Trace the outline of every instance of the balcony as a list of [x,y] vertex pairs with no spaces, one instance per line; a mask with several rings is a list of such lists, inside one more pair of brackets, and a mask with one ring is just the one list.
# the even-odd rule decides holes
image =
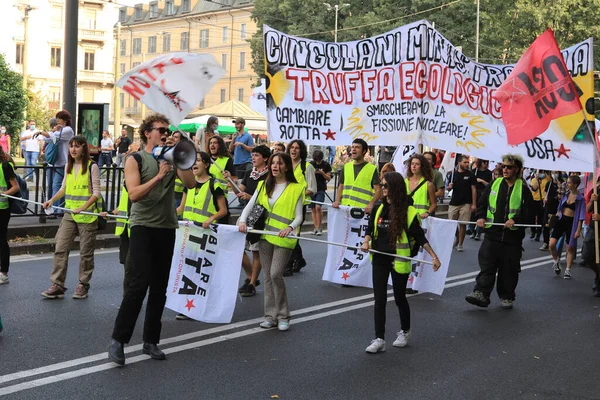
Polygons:
[[95,71],[87,70],[78,70],[78,82],[84,82],[99,83],[103,86],[109,86],[114,87],[114,73],[110,72]]
[[97,42],[102,43],[106,42],[105,34],[105,30],[91,29],[79,29],[78,33],[78,37],[79,41]]
[[89,4],[93,4],[98,5],[105,6],[106,0],[79,0],[79,3],[82,5]]

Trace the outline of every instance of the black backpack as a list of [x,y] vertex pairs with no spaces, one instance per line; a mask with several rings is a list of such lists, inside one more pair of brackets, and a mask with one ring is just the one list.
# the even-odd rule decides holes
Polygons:
[[[9,206],[11,214],[24,214],[28,211],[27,206],[28,203],[14,199],[9,199]],[[14,197],[18,197],[25,200],[29,200],[29,189],[26,182],[23,178],[16,174],[15,173],[16,178],[19,188],[19,192],[14,195]]]

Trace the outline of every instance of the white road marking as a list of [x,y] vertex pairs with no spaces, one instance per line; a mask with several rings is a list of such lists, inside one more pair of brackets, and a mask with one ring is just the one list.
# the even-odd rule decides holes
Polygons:
[[[59,382],[119,367],[111,361],[103,364],[87,367],[47,377],[36,379],[5,387],[0,389],[0,396]],[[291,313],[295,316],[368,299],[369,301],[315,314],[293,319],[293,325],[355,310],[372,306],[372,294],[370,294],[305,308]],[[75,367],[80,365],[108,359],[106,352],[90,356],[6,375],[0,377],[0,384],[37,375]],[[177,346],[163,349],[166,354],[171,354],[214,344],[267,331],[261,328],[256,327],[240,331],[228,333],[223,335]],[[238,328],[262,322],[263,318],[257,318],[169,338],[161,341],[161,345],[176,343]],[[468,284],[474,282],[473,278],[446,283],[445,288],[449,288]],[[139,355],[126,359],[127,365],[150,359],[148,355]],[[548,264],[549,257],[539,257],[546,260],[521,267],[525,270]],[[126,346],[125,353],[131,353],[141,350],[142,345]],[[425,292],[407,296],[408,297],[418,296]],[[455,280],[455,277],[449,277],[446,281]],[[394,296],[390,296],[387,301],[392,301]],[[393,290],[389,290],[387,294],[393,294]]]

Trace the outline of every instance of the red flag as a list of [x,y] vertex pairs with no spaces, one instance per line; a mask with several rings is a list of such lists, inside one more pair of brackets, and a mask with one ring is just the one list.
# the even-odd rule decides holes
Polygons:
[[517,145],[538,136],[544,132],[553,120],[582,110],[578,94],[557,44],[551,29],[549,29],[536,39],[521,58],[511,73],[503,83],[493,95],[500,103],[502,110],[502,117],[507,133],[508,144]]

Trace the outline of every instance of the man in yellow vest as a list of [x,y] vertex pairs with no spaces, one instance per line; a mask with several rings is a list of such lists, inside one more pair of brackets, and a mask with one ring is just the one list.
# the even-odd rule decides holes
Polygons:
[[[549,171],[543,170],[538,170],[538,172],[530,183],[530,188],[532,193],[533,201],[534,213],[533,215],[538,225],[542,225],[544,217],[544,201],[548,192],[549,184],[552,180]],[[539,241],[543,229],[541,228],[531,228],[531,234],[530,238]]]
[[522,242],[525,235],[525,229],[521,227],[515,227],[514,224],[530,224],[533,218],[532,211],[532,195],[529,189],[520,177],[523,167],[523,161],[520,156],[508,154],[503,157],[503,177],[495,180],[486,187],[479,200],[477,208],[477,226],[485,229],[484,240],[480,248],[478,256],[480,267],[480,272],[477,277],[474,292],[466,296],[466,302],[481,307],[487,307],[490,303],[490,295],[493,289],[497,274],[498,278],[496,288],[501,301],[502,309],[512,309],[515,298],[515,291],[518,281],[518,275],[521,269],[520,263],[522,252]]
[[368,151],[368,143],[362,139],[356,139],[352,142],[351,149],[352,162],[345,165],[341,173],[338,188],[336,195],[336,201],[331,205],[335,208],[339,208],[340,205],[363,208],[366,214],[370,214],[374,205],[381,197],[381,191],[379,179],[376,166],[365,161],[365,156]]

